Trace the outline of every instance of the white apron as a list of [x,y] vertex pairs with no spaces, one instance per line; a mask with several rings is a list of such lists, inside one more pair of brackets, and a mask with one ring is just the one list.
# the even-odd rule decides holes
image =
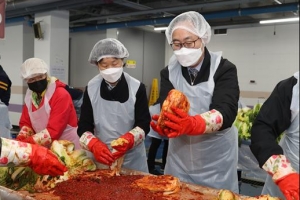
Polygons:
[[[44,105],[39,108],[36,111],[32,112],[32,91],[28,89],[27,90],[25,98],[25,103],[28,109],[30,119],[32,126],[32,127],[36,133],[38,133],[43,130],[47,128],[47,125],[49,120],[51,109],[49,102],[55,91],[56,87],[56,83],[55,82],[49,84],[44,97]],[[81,148],[79,142],[79,137],[77,134],[77,126],[73,127],[68,124],[67,126],[61,135],[62,136],[58,139],[61,140],[67,140],[73,142],[75,146],[75,149],[79,149]]]
[[[293,93],[291,105],[291,114],[292,112],[291,120],[291,124],[289,128],[285,131],[285,133],[281,139],[279,145],[282,147],[284,154],[291,163],[292,167],[299,173],[299,72],[294,75],[297,79],[297,83],[293,88]],[[277,185],[273,181],[271,176],[267,176],[262,192],[262,194],[269,194],[272,196],[279,197],[283,199],[285,199],[284,195],[282,193]]]
[[[140,82],[124,72],[125,78],[128,84],[129,90],[129,98],[126,102],[122,103],[115,101],[108,101],[100,97],[100,89],[101,83],[103,79],[100,74],[94,77],[88,84],[88,93],[92,104],[95,127],[95,136],[107,145],[112,152],[111,144],[110,146],[111,141],[116,139],[125,133],[132,129],[135,121],[135,108],[136,94],[140,85]],[[130,150],[125,154],[124,161],[122,167],[126,168],[140,171],[148,173],[148,170],[146,152],[144,141],[142,143]]]
[[[234,192],[238,193],[237,165],[238,161],[238,138],[237,129],[233,126],[225,130],[198,136],[191,136],[183,135],[179,137],[169,139],[169,146],[167,160],[165,170],[165,174],[171,174],[179,178],[183,181],[219,189],[228,189]],[[213,77],[219,65],[221,58],[221,52],[214,53],[210,52],[211,58],[210,75],[208,81],[192,86],[182,77],[181,67],[174,56],[170,60],[169,67],[169,78],[175,89],[182,91],[186,95],[190,102],[190,109],[189,114],[194,115],[203,113],[209,111],[209,107],[215,86]]]
[[[156,105],[152,105],[149,107],[149,111],[151,116],[155,115],[159,115],[160,113],[161,107],[160,109],[160,104],[154,104]],[[152,137],[159,139],[169,140],[168,139],[167,137],[164,137],[160,135],[155,131],[153,130],[151,126],[150,125],[150,130],[148,134],[147,135],[147,136]]]

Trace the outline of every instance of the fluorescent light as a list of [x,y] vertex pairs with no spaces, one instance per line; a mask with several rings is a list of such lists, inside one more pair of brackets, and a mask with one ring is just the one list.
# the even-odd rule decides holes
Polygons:
[[163,31],[167,29],[167,27],[154,27],[154,30],[157,31]]
[[281,4],[283,3],[278,0],[275,0],[273,1],[279,4]]
[[281,19],[267,20],[263,20],[258,23],[262,24],[275,23],[290,22],[299,21],[299,17],[295,17],[297,18],[289,18]]

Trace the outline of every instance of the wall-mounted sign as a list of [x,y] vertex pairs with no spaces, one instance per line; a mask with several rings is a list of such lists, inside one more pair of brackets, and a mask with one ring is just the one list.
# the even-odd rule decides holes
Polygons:
[[136,68],[136,61],[134,60],[127,60],[126,63],[126,68]]

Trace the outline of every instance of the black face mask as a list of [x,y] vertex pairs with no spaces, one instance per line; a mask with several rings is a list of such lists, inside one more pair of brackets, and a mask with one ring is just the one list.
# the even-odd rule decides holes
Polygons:
[[47,78],[31,83],[28,83],[28,85],[29,89],[33,91],[34,92],[38,93],[42,93],[47,87],[48,81],[47,83]]

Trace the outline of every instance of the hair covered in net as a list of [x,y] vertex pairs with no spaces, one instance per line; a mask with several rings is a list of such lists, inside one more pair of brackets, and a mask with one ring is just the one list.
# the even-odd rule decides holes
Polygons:
[[37,76],[35,75],[45,74],[45,73],[49,74],[49,68],[45,61],[39,58],[29,58],[22,64],[21,69],[21,76],[25,79],[31,78]]
[[197,12],[193,11],[189,11],[181,14],[174,18],[170,23],[165,33],[167,39],[169,44],[173,43],[172,42],[172,38],[173,32],[177,29],[183,29],[188,31],[196,35],[200,38],[201,38],[204,44],[206,45],[209,43],[211,36],[211,28],[209,24],[207,22],[202,15]]
[[97,62],[101,60],[103,58],[108,57],[125,58],[129,56],[129,52],[128,51],[122,43],[116,39],[112,38],[108,38],[99,41],[95,44],[90,54],[88,61],[92,64],[97,66]]

